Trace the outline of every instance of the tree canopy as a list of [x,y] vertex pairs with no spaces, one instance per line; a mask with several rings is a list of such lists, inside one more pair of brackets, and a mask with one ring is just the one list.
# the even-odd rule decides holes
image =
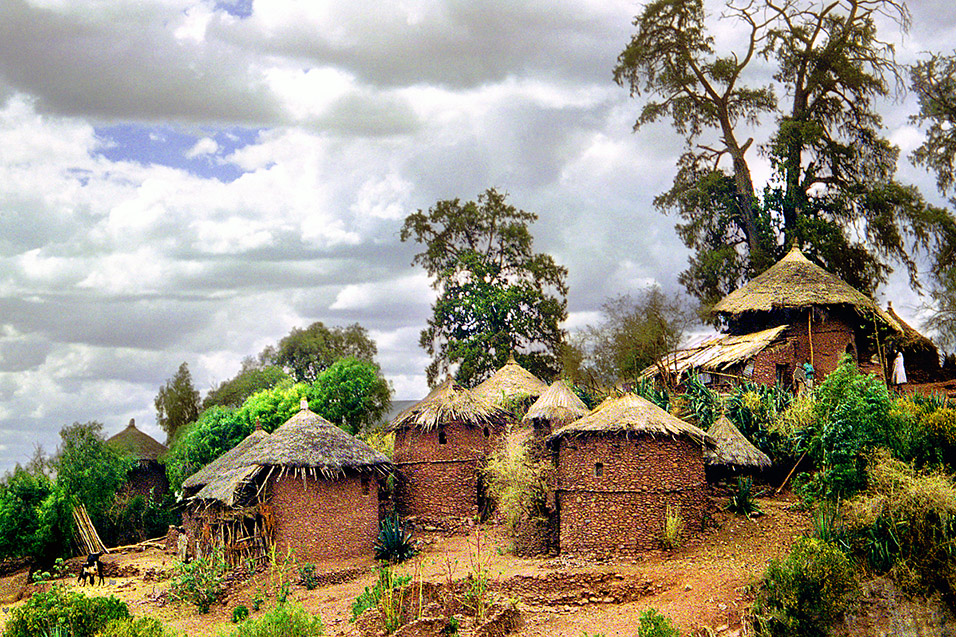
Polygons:
[[207,392],[202,404],[203,410],[215,406],[238,407],[250,396],[259,390],[272,388],[280,382],[290,377],[280,366],[263,362],[252,357],[246,357],[243,361],[239,372],[232,378],[221,383]]
[[319,320],[304,329],[293,328],[289,335],[281,339],[273,355],[275,364],[284,367],[296,382],[313,383],[321,372],[329,367],[338,359],[349,357],[374,363],[377,347],[365,328],[357,323],[343,327],[336,326],[328,327]]
[[478,196],[476,201],[442,200],[426,211],[419,210],[406,218],[401,233],[401,241],[413,240],[425,248],[414,256],[413,264],[421,265],[433,279],[432,285],[439,293],[426,327],[420,334],[420,345],[433,358],[426,370],[429,384],[433,385],[457,365],[456,379],[466,385],[475,385],[503,365],[511,353],[520,364],[541,378],[552,378],[558,371],[558,353],[565,335],[559,324],[566,318],[567,269],[556,264],[551,256],[533,251],[533,239],[528,226],[538,218],[536,214],[518,209],[507,203],[505,194],[491,188]]
[[[877,36],[877,17],[888,18],[906,29],[910,17],[904,5],[894,0],[837,0],[821,4],[798,0],[727,1],[720,16],[744,42],[736,51],[719,51],[702,0],[654,0],[634,20],[636,32],[618,59],[614,79],[644,101],[634,129],[667,118],[687,143],[672,187],[655,200],[659,208],[679,215],[678,233],[694,254],[680,281],[707,307],[780,258],[792,243],[800,244],[808,255],[854,286],[867,291],[884,281],[893,264],[902,264],[917,284],[917,267],[911,253],[938,233],[937,216],[915,189],[894,180],[898,149],[883,137],[881,121],[874,102],[891,96],[902,80],[891,45]],[[761,188],[754,184],[748,153],[763,120],[774,122],[767,141],[760,149],[772,166],[772,178]],[[756,60],[773,65],[772,78],[753,68]]]
[[157,425],[167,433],[167,442],[173,440],[178,430],[185,425],[194,421],[199,415],[201,403],[199,393],[194,387],[187,363],[183,362],[178,369],[175,375],[160,388],[154,402],[157,413]]

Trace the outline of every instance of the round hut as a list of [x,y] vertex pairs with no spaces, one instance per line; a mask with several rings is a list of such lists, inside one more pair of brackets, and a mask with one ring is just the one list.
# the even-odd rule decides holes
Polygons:
[[163,466],[158,462],[158,458],[167,451],[167,447],[136,427],[135,420],[131,418],[126,428],[106,440],[106,444],[119,453],[134,458],[135,464],[127,475],[127,482],[122,488],[122,492],[131,497],[136,495],[151,496],[157,499],[169,491],[169,483]]
[[490,401],[500,407],[511,410],[515,407],[530,404],[547,390],[547,385],[524,368],[510,355],[506,364],[472,390],[476,394]]
[[753,471],[769,468],[772,464],[770,458],[751,443],[729,419],[726,415],[722,415],[709,429],[708,434],[715,440],[715,447],[704,449],[704,455],[707,466],[727,471]]
[[555,431],[547,441],[557,460],[558,484],[556,500],[560,552],[599,554],[633,553],[658,547],[668,509],[682,517],[688,532],[699,530],[705,505],[706,482],[703,450],[715,444],[707,433],[679,419],[637,395],[629,394],[607,400],[590,414]]
[[239,467],[246,466],[243,462],[243,458],[248,451],[254,447],[263,439],[269,436],[257,420],[254,430],[234,447],[185,479],[182,485],[184,498],[189,498],[195,495],[205,486],[225,474]]
[[529,408],[522,420],[523,423],[530,424],[533,429],[532,456],[540,457],[544,454],[546,438],[551,435],[552,431],[559,429],[587,415],[590,411],[585,404],[571,389],[563,380],[558,380],[548,387]]
[[447,522],[477,516],[484,504],[484,494],[480,479],[479,467],[490,453],[503,432],[510,415],[497,405],[448,379],[419,402],[400,413],[388,426],[395,433],[394,462],[398,471],[396,486],[396,504],[401,513],[424,521]]

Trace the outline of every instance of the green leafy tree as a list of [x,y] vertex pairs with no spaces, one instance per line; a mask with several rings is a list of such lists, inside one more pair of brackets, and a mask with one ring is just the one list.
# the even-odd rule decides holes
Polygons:
[[249,396],[263,389],[270,389],[290,376],[278,365],[264,364],[252,357],[248,357],[243,360],[241,368],[235,377],[221,383],[207,393],[202,405],[203,409],[207,409],[213,406],[221,406],[237,408],[241,406]]
[[354,434],[380,423],[382,418],[389,408],[391,391],[388,382],[380,375],[376,366],[368,362],[350,358],[344,358],[339,360],[320,374],[309,393],[311,409],[347,432]]
[[103,424],[93,421],[85,423],[75,423],[60,430],[61,443],[54,462],[57,473],[56,483],[57,489],[68,497],[73,504],[84,504],[95,526],[103,522],[119,488],[125,481],[127,473],[131,466],[131,460],[117,453],[105,443],[102,433]]
[[[906,27],[909,17],[904,5],[893,0],[841,0],[820,4],[787,1],[727,2],[720,16],[743,37],[743,46],[736,51],[718,52],[701,0],[654,0],[635,19],[636,32],[618,59],[614,79],[645,101],[634,129],[668,118],[687,143],[672,188],[655,199],[658,208],[679,214],[678,233],[694,254],[680,281],[707,306],[778,260],[792,243],[802,244],[811,257],[858,288],[869,291],[885,279],[893,262],[904,264],[915,284],[918,269],[910,253],[938,232],[935,215],[915,189],[894,181],[898,150],[882,136],[882,122],[874,107],[877,100],[889,97],[900,76],[891,45],[878,38],[876,17],[883,16]],[[775,121],[769,141],[762,149],[774,168],[771,180],[760,189],[754,183],[747,154],[754,140],[747,134],[765,119]],[[772,78],[752,68],[757,60],[774,65]]]
[[274,362],[288,371],[296,382],[313,383],[321,372],[329,367],[338,359],[348,357],[373,362],[377,352],[377,347],[365,328],[356,323],[345,327],[327,327],[321,321],[310,324],[306,329],[295,328],[280,341],[274,355]]
[[510,353],[532,373],[548,379],[557,373],[560,350],[564,337],[560,324],[566,317],[567,269],[556,264],[551,256],[533,252],[533,240],[528,226],[538,218],[536,214],[517,209],[506,202],[506,195],[492,188],[477,196],[477,201],[462,202],[458,199],[439,201],[427,211],[419,210],[406,218],[400,235],[402,241],[413,240],[425,248],[413,258],[413,264],[422,265],[433,280],[433,286],[439,293],[426,327],[420,334],[420,344],[433,359],[425,370],[431,385],[457,365],[456,380],[469,386],[479,382],[505,363]]
[[40,514],[41,505],[54,491],[55,485],[48,476],[40,472],[34,472],[18,465],[14,470],[6,475],[0,483],[0,557],[17,557],[23,555],[35,556],[43,542],[41,538],[42,521]]
[[194,387],[187,363],[183,362],[174,376],[161,387],[154,401],[157,414],[157,424],[167,433],[167,442],[173,440],[178,430],[185,425],[194,421],[198,418],[201,404],[199,393]]

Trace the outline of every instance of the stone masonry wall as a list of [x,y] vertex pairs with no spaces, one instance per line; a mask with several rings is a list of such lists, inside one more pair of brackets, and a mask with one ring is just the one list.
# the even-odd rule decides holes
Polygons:
[[[754,357],[753,382],[771,386],[775,384],[777,376],[777,364],[786,365],[785,378],[785,386],[790,386],[795,366],[810,361],[810,341],[805,313],[802,321],[796,321],[780,336],[787,342],[765,350]],[[813,362],[815,373],[814,382],[817,384],[838,366],[849,345],[853,345],[853,351],[858,352],[854,331],[851,325],[838,316],[828,316],[823,318],[815,316],[809,330],[812,335]]]
[[686,438],[654,437],[643,435],[628,440],[624,436],[586,435],[575,438],[564,438],[560,440],[558,472],[559,542],[561,552],[595,554],[633,553],[658,547],[668,505],[679,512],[685,523],[685,533],[700,530],[705,502],[706,481],[701,447]]
[[121,488],[121,493],[129,498],[138,495],[148,497],[152,492],[153,500],[158,500],[170,490],[164,467],[155,461],[151,461],[135,467],[128,475],[127,482]]
[[309,477],[304,481],[288,474],[271,482],[271,504],[275,517],[275,540],[277,551],[284,553],[290,547],[300,562],[314,562],[360,556],[372,553],[379,526],[377,483],[375,476],[362,476],[351,474],[336,480]]

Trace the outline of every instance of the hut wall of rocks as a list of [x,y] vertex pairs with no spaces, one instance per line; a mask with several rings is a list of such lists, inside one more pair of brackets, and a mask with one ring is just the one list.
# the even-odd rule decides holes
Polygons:
[[270,503],[275,521],[274,539],[277,551],[283,554],[290,548],[301,563],[356,557],[370,554],[379,529],[378,504],[378,484],[375,476],[350,474],[334,481],[310,476],[304,479],[288,473],[282,477],[272,479],[270,486],[271,496]]
[[557,494],[560,552],[565,553],[602,554],[633,553],[658,547],[668,505],[684,518],[686,533],[700,530],[705,504],[706,479],[701,445],[686,438],[643,435],[628,437],[622,435],[588,435],[562,438],[557,449],[559,488]]
[[158,500],[169,491],[169,483],[163,466],[154,461],[142,462],[127,474],[127,483],[121,487],[121,494],[126,497],[133,497],[139,495],[146,497],[152,496],[154,500]]

